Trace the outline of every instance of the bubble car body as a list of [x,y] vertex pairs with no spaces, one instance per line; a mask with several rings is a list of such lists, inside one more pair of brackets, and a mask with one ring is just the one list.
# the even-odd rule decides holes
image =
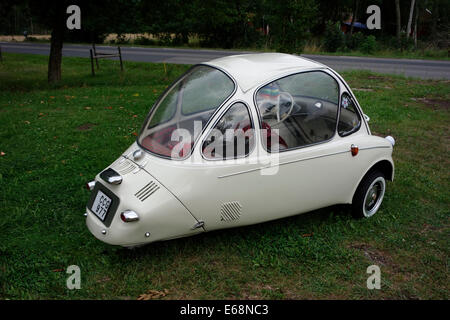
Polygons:
[[274,53],[265,53],[224,57],[194,66],[170,86],[153,105],[137,139],[117,160],[98,174],[88,186],[92,192],[86,208],[86,222],[91,233],[100,240],[110,244],[131,247],[157,241],[193,235],[213,230],[249,225],[290,216],[337,204],[350,204],[355,217],[370,217],[379,210],[386,188],[386,180],[394,179],[394,164],[392,158],[394,139],[389,137],[384,138],[372,135],[368,123],[369,118],[364,114],[349,86],[339,74],[325,65],[293,55]]

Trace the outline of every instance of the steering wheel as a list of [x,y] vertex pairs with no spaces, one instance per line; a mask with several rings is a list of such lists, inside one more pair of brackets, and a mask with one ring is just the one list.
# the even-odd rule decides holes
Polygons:
[[[266,101],[261,104],[260,108],[268,111],[264,114],[266,115],[270,115],[271,114],[276,116],[277,120],[277,124],[282,122],[289,117],[293,110],[295,102],[292,96],[289,92],[280,92],[276,103]],[[282,103],[281,103],[283,94],[285,97],[286,95],[289,100],[290,106],[288,111],[284,113],[280,112],[282,111],[281,105],[283,105],[287,103],[286,101]],[[283,100],[288,100],[284,98],[283,98]]]
[[[292,95],[288,92],[280,92],[280,97],[279,95],[278,103],[276,108],[277,118],[277,122],[280,123],[282,122],[289,117],[292,112],[295,103]],[[283,95],[287,96],[290,101],[290,105],[289,109],[287,113],[283,113],[284,117],[282,119],[281,109],[281,105],[286,103],[281,103],[281,99]]]

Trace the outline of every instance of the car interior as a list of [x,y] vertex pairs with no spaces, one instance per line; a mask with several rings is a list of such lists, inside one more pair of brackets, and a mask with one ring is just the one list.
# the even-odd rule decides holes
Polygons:
[[[262,121],[262,127],[270,129],[272,131],[276,131],[279,136],[279,146],[280,150],[295,148],[320,142],[330,139],[334,134],[336,126],[337,110],[337,104],[326,99],[304,95],[296,94],[292,94],[288,91],[284,91],[280,84],[276,81],[260,89],[257,94],[256,99]],[[271,145],[267,144],[268,151],[271,151]]]
[[[274,152],[306,146],[326,141],[335,135],[338,112],[338,99],[339,91],[337,83],[331,76],[323,72],[308,72],[293,75],[275,81],[259,89],[256,95],[256,102],[261,120],[262,138],[264,147],[270,152]],[[158,115],[158,122],[147,128],[147,134],[140,141],[143,147],[162,156],[182,158],[189,154],[195,141],[194,132],[194,121],[201,123],[203,129],[217,108],[208,109],[209,104],[196,95],[193,106],[202,103],[201,111],[185,114],[179,111],[180,101],[175,95],[171,97],[169,92],[167,102],[168,107],[164,109],[165,114]],[[208,137],[202,146],[203,154],[208,153],[206,157],[210,159],[236,157],[248,154],[254,143],[252,134],[247,133],[248,129],[253,128],[247,106],[240,102],[232,105],[217,123],[215,127],[216,132]],[[349,94],[343,93],[341,101],[341,112],[338,127],[338,131],[341,136],[347,135],[359,129],[361,122],[360,116],[352,99]],[[194,139],[172,141],[172,134],[175,129],[186,129]],[[244,138],[243,150],[239,150],[238,140]],[[229,129],[234,129],[234,135],[228,137],[225,133]],[[212,97],[218,88],[207,90]],[[232,154],[227,154],[228,150],[234,150]],[[173,149],[177,146],[175,156]],[[165,122],[160,120],[168,118]],[[217,132],[221,134],[215,136]]]

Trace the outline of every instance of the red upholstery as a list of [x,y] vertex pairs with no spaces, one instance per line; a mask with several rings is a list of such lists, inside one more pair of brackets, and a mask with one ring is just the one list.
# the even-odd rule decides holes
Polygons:
[[[151,151],[164,156],[171,157],[173,148],[181,142],[171,140],[172,133],[176,128],[176,126],[169,126],[169,127],[159,130],[148,136],[143,139],[142,144],[144,147]],[[179,157],[183,157],[189,153],[193,144],[194,143],[184,143],[179,153]]]
[[[181,142],[171,140],[171,136],[173,132],[176,128],[176,126],[170,126],[163,129],[155,132],[142,140],[142,145],[149,150],[156,153],[167,157],[171,157],[173,148]],[[288,148],[287,144],[282,137],[272,131],[270,125],[263,121],[262,125],[262,129],[263,141],[267,141],[268,146],[270,149],[272,145],[272,141],[277,141],[281,147]],[[193,142],[189,143],[184,143],[179,153],[179,157],[183,157],[188,155],[193,145]],[[242,129],[244,133],[251,128],[251,123],[246,123]],[[239,122],[234,129],[237,130],[240,126]]]
[[269,124],[265,122],[262,122],[262,129],[263,141],[267,141],[267,145],[271,150],[272,142],[272,141],[276,141],[278,140],[279,145],[285,147],[283,148],[288,148],[288,146],[284,139],[280,136],[274,132],[272,130]]

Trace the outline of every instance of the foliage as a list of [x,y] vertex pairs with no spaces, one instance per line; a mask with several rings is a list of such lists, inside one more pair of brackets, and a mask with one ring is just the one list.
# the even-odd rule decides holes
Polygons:
[[325,33],[324,38],[324,45],[326,50],[330,52],[335,52],[344,45],[344,36],[340,28],[340,24],[329,21],[327,24]]
[[157,43],[154,40],[148,37],[144,36],[140,36],[136,38],[133,43],[139,45],[154,45]]
[[365,39],[365,37],[363,33],[361,32],[357,32],[352,34],[348,33],[345,36],[345,45],[348,49],[353,50],[358,50]]
[[234,47],[239,45],[245,43],[248,29],[248,13],[251,12],[252,1],[246,0],[241,1],[237,0],[233,1],[223,0],[207,0],[203,1],[195,1],[194,10],[197,19],[193,20],[193,31],[199,36],[201,45],[206,46],[228,48]]
[[374,52],[377,48],[377,44],[375,36],[371,35],[368,35],[361,43],[360,48],[361,52],[368,54],[374,53]]
[[[141,1],[138,6],[138,9],[144,23],[142,23],[140,32],[147,32],[157,35],[161,44],[168,45],[178,43],[187,43],[189,34],[191,32],[195,32],[194,28],[194,20],[200,18],[195,11],[200,4],[194,1],[164,0],[156,0],[154,1]],[[174,42],[172,38],[176,39]]]
[[[323,40],[325,49],[329,52],[342,51],[358,51],[366,36],[375,35],[379,46],[374,52],[369,39],[365,46],[372,54],[381,48],[397,49],[401,51],[409,51],[413,49],[413,41],[405,36],[390,42],[389,37],[395,37],[396,26],[394,1],[370,0],[342,0],[338,1],[316,0],[194,0],[190,1],[176,0],[107,0],[91,1],[45,0],[41,1],[21,0],[5,0],[0,3],[0,33],[21,33],[33,25],[35,30],[42,30],[42,26],[50,31],[54,28],[55,17],[65,18],[65,12],[60,9],[70,4],[78,4],[82,10],[82,30],[65,31],[64,40],[72,42],[102,42],[108,33],[118,34],[118,39],[113,42],[128,43],[125,33],[152,33],[152,40],[143,38],[137,39],[136,43],[169,46],[186,46],[193,38],[200,46],[222,48],[243,48],[266,49],[287,52],[301,52],[305,43],[314,38]],[[448,45],[450,2],[441,0],[418,1],[419,18],[418,22],[419,40],[429,40],[437,48],[446,49]],[[351,36],[347,33],[344,40],[328,25],[350,20],[354,12],[358,22],[364,23],[368,15],[366,11],[367,7],[373,4],[380,6],[382,12],[381,19],[382,30],[363,30],[364,34],[355,30]],[[400,1],[403,29],[410,6],[410,1]],[[432,22],[425,8],[431,9],[433,18]]]
[[273,45],[278,51],[285,52],[301,52],[303,46],[305,42],[309,37],[309,30],[314,24],[315,19],[317,15],[317,8],[315,2],[311,0],[295,1],[297,0],[282,1],[273,1],[264,1],[264,10],[270,32],[269,34]]
[[400,40],[399,38],[397,41],[398,47],[400,50],[401,51],[408,51],[414,48],[414,40],[411,38],[409,38],[407,37],[405,32],[401,32]]

